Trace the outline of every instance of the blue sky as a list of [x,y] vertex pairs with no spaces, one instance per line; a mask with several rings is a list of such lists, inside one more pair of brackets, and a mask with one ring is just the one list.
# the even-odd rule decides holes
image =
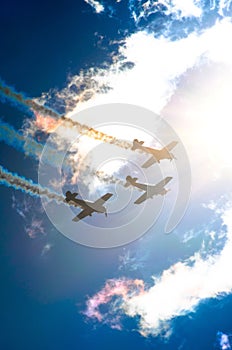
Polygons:
[[[0,22],[1,30],[0,75],[2,80],[30,98],[41,98],[51,107],[62,113],[67,110],[74,119],[79,106],[69,107],[74,95],[88,90],[88,72],[91,67],[95,68],[94,77],[99,83],[99,76],[103,75],[103,82],[112,88],[109,93],[93,95],[92,99],[83,102],[83,106],[112,102],[124,102],[135,103],[162,114],[181,137],[191,160],[193,180],[193,197],[183,220],[172,236],[166,236],[158,229],[151,230],[143,239],[126,246],[107,250],[84,247],[69,240],[56,230],[43,211],[40,200],[1,185],[1,241],[0,250],[2,283],[1,292],[1,333],[0,346],[4,349],[64,349],[68,348],[104,349],[125,348],[144,349],[213,349],[216,341],[216,333],[220,330],[228,335],[231,331],[231,302],[229,269],[221,269],[217,275],[219,282],[195,308],[193,313],[187,308],[184,316],[170,317],[172,334],[169,339],[141,335],[139,323],[142,314],[138,312],[135,317],[129,317],[123,308],[116,310],[122,319],[123,331],[111,329],[107,323],[99,324],[96,319],[87,319],[82,313],[86,307],[86,302],[103,288],[108,279],[142,279],[149,290],[152,285],[152,275],[163,277],[163,271],[178,262],[185,264],[196,253],[202,253],[207,259],[214,256],[215,251],[220,254],[229,238],[230,222],[222,218],[228,211],[231,187],[231,163],[221,156],[222,150],[229,138],[226,118],[220,124],[213,111],[220,112],[219,106],[213,103],[215,95],[223,106],[221,118],[230,111],[230,70],[227,66],[230,62],[231,6],[230,1],[208,2],[189,1],[189,7],[183,8],[178,1],[162,0],[156,8],[152,2],[125,1],[117,2],[101,2],[105,10],[97,14],[95,8],[83,1],[54,2],[24,1],[19,2],[11,0],[1,5]],[[1,142],[1,165],[8,169],[36,182],[38,181],[38,161]],[[1,104],[1,118],[16,129],[30,130],[24,123],[31,117],[24,108],[18,108],[9,101]],[[114,306],[114,298],[112,303],[101,304],[100,311],[108,317]],[[225,133],[217,145],[215,141],[219,124],[224,125],[221,132]],[[202,126],[210,131],[206,144],[200,131]],[[120,259],[128,253],[128,264],[120,269]],[[228,288],[219,277],[220,273],[228,275]],[[82,85],[76,82],[82,70],[84,77]],[[211,109],[199,104],[201,100],[213,105]],[[207,78],[214,89],[208,91]],[[213,154],[198,151],[209,148]],[[209,235],[211,231],[215,232],[216,238]],[[131,310],[135,307],[131,299]],[[225,38],[225,46],[220,44]],[[198,146],[194,142],[197,136]]]

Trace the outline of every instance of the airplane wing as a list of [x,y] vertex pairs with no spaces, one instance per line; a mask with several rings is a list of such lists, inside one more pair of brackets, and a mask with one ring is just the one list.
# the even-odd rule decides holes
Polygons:
[[176,141],[172,141],[172,142],[168,144],[168,145],[163,148],[165,148],[169,151],[170,151],[179,143]]
[[90,215],[94,212],[94,210],[90,208],[85,208],[87,209],[82,210],[79,214],[72,219],[72,221],[77,222]]
[[164,188],[164,186],[173,178],[171,177],[166,177],[166,178],[162,180],[157,184],[155,186],[153,185],[147,185],[147,191],[134,202],[135,204],[139,204],[143,202],[148,198],[150,198],[150,194],[154,195],[159,193],[160,190]]
[[171,182],[172,177],[166,177],[166,178],[162,180],[157,184],[155,186],[151,186],[151,188],[156,189],[158,190],[163,188],[170,180]]
[[134,203],[135,204],[139,204],[143,202],[147,199],[147,192],[144,193],[144,194],[137,199]]
[[95,201],[94,204],[101,205],[102,205],[112,197],[114,195],[111,193],[107,193],[100,198]]
[[154,156],[150,157],[142,166],[142,168],[147,168],[151,166],[155,163],[156,163],[156,160]]

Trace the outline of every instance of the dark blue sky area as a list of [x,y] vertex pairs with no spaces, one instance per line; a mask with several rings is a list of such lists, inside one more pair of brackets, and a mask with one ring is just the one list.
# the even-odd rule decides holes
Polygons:
[[[58,1],[14,1],[10,0],[1,5],[0,21],[1,37],[1,47],[0,56],[1,76],[8,84],[12,84],[18,89],[26,92],[30,95],[38,96],[42,92],[54,87],[61,88],[65,83],[68,73],[78,73],[80,69],[95,65],[99,65],[104,61],[109,61],[110,50],[103,49],[97,45],[99,33],[105,37],[105,46],[109,40],[122,38],[123,34],[125,28],[132,28],[132,24],[125,21],[115,16],[111,17],[104,15],[97,15],[90,6],[83,1],[78,0]],[[127,6],[123,6],[124,13],[128,14]]]

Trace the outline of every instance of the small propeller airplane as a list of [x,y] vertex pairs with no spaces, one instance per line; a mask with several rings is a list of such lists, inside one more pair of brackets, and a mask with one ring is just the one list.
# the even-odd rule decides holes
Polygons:
[[98,199],[94,202],[88,201],[84,201],[86,200],[75,198],[79,194],[78,193],[67,191],[65,200],[66,202],[71,204],[72,201],[76,206],[82,207],[80,208],[84,209],[76,216],[72,219],[72,221],[77,222],[88,216],[92,216],[93,211],[94,212],[101,213],[105,213],[105,216],[107,216],[107,212],[106,209],[103,204],[110,199],[113,195],[112,193],[107,193]]
[[171,181],[172,177],[167,177],[165,178],[155,185],[144,184],[140,183],[137,182],[137,178],[132,178],[131,176],[127,176],[126,178],[126,182],[124,186],[127,187],[132,186],[144,191],[146,192],[134,202],[134,204],[139,204],[150,198],[153,198],[154,195],[165,195],[169,190],[165,189],[164,186]]
[[143,146],[144,142],[145,141],[140,141],[136,139],[134,139],[133,142],[132,150],[140,149],[143,151],[152,155],[142,166],[143,168],[147,168],[151,166],[155,163],[157,162],[160,163],[160,160],[165,159],[170,159],[170,161],[174,159],[175,159],[175,157],[170,151],[176,146],[178,142],[177,141],[173,141],[161,149],[154,149],[149,147]]

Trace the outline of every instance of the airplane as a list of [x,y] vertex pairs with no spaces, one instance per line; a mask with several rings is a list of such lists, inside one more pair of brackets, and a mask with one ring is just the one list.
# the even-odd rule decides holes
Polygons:
[[157,162],[160,163],[160,160],[165,159],[170,159],[170,161],[173,159],[175,159],[175,157],[170,151],[176,146],[178,142],[177,141],[173,141],[161,149],[154,149],[149,147],[143,146],[144,142],[145,141],[139,141],[136,139],[133,140],[133,145],[131,149],[134,150],[139,149],[147,153],[153,154],[152,155],[142,166],[143,168],[147,168],[151,166],[155,163]]
[[76,206],[82,207],[81,208],[83,209],[77,216],[72,219],[72,221],[77,222],[88,216],[92,216],[93,211],[94,212],[101,213],[105,213],[105,216],[107,216],[107,212],[106,209],[103,205],[104,203],[110,199],[113,195],[112,193],[107,193],[98,199],[94,202],[86,201],[85,200],[76,198],[78,194],[78,193],[67,191],[65,200],[66,202],[71,204],[72,201]]
[[131,176],[127,176],[126,179],[125,187],[129,187],[130,185],[139,189],[145,191],[145,193],[137,199],[134,203],[135,204],[139,204],[150,198],[153,198],[154,195],[164,195],[170,190],[165,189],[164,186],[173,178],[171,177],[167,177],[165,178],[155,185],[144,184],[140,183],[137,182],[137,178],[132,178]]

